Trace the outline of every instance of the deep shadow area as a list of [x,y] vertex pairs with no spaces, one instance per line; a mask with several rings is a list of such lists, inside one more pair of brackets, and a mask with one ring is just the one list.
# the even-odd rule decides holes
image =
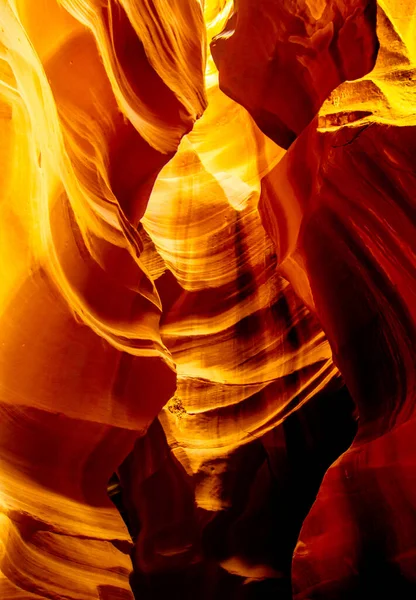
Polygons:
[[[189,562],[178,569],[173,557],[171,566],[165,561],[163,570],[156,568],[145,573],[135,566],[130,581],[137,600],[147,600],[168,597],[175,600],[254,600],[271,599],[288,600],[292,599],[290,575],[292,554],[304,519],[313,503],[326,470],[351,444],[357,429],[354,405],[345,387],[322,393],[303,406],[267,435],[242,447],[231,457],[234,475],[226,485],[233,501],[228,511],[210,512],[195,507],[195,551],[189,553]],[[143,521],[144,516],[127,495],[116,473],[109,483],[109,495],[121,514],[135,542],[148,536],[149,524]],[[269,573],[261,579],[228,572],[230,560],[237,557],[249,574],[261,565]],[[182,485],[192,484],[192,478],[186,475],[180,463],[173,463]],[[160,469],[150,476],[155,481],[162,480],[164,467],[162,461]],[[139,485],[142,495],[154,488],[143,485],[143,480]],[[173,512],[172,523],[164,521],[167,536],[175,519]],[[148,451],[143,450],[143,462],[149,459]],[[141,442],[137,447],[146,448],[145,442]],[[122,466],[123,479],[128,471]],[[131,456],[125,460],[133,465]],[[173,495],[170,502],[175,503],[176,499]],[[150,434],[156,430],[153,425]]]

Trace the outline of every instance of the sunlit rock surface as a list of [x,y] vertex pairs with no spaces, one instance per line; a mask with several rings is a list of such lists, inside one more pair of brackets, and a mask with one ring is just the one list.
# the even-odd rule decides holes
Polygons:
[[415,125],[416,4],[410,1],[144,0],[0,0],[0,599],[69,600],[185,599],[350,599],[374,597],[413,598],[416,592],[415,373],[416,328]]

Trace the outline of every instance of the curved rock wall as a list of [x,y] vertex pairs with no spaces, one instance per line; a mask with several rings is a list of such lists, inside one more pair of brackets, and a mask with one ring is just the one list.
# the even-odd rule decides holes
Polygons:
[[413,598],[415,587],[414,399],[416,332],[415,106],[416,10],[412,1],[226,0],[0,0],[0,8],[0,456],[0,598],[65,600],[149,598],[214,599],[356,599],[388,594],[393,598]]

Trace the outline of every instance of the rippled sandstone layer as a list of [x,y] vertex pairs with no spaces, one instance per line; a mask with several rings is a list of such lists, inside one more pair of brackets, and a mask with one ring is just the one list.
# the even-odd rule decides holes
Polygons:
[[416,7],[411,1],[200,0],[0,0],[0,322],[0,598],[68,599],[187,598],[360,598],[388,591],[391,597],[413,597],[415,582],[414,412],[416,331],[415,224],[414,212]]

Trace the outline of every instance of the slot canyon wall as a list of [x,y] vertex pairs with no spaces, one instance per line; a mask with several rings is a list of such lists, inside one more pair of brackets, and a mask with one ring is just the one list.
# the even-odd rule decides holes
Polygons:
[[0,0],[0,600],[196,600],[350,600],[384,597],[412,600],[416,595],[416,49],[416,1],[399,0]]

